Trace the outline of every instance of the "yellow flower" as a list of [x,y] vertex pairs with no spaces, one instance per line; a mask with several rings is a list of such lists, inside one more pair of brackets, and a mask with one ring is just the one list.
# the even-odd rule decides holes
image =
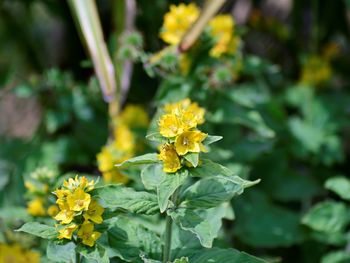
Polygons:
[[210,55],[214,57],[219,57],[223,54],[227,52],[229,49],[229,45],[233,34],[234,26],[234,21],[231,15],[219,15],[215,17],[210,21],[209,25],[211,29],[211,34],[215,39],[215,43],[214,47],[210,50]]
[[61,210],[59,212],[54,218],[55,220],[60,221],[61,221],[61,224],[67,224],[71,223],[73,219],[75,214],[74,211],[70,210],[70,209],[67,203],[59,203],[59,206]]
[[59,210],[59,209],[56,205],[52,205],[48,208],[47,212],[49,216],[54,217],[58,214]]
[[94,231],[94,227],[93,223],[92,223],[85,221],[80,228],[77,234],[79,238],[80,238],[82,239],[82,243],[88,246],[92,247],[95,243],[95,242],[101,235],[101,233]]
[[28,205],[27,209],[28,213],[34,216],[44,216],[46,213],[43,202],[43,200],[39,198],[35,198],[37,199],[34,199],[29,202],[28,201]]
[[79,187],[80,188],[86,190],[84,191],[89,191],[93,189],[94,187],[94,181],[88,181],[86,177],[84,176],[80,177],[79,178],[77,174],[76,176],[73,180],[73,178],[69,178],[68,181],[64,181],[63,186],[70,190],[73,190]]
[[306,84],[317,86],[326,82],[330,79],[332,74],[332,70],[330,65],[328,61],[318,56],[313,56],[309,58],[303,66],[301,76],[301,80],[300,78],[301,83]]
[[70,210],[77,211],[87,210],[89,205],[91,201],[91,196],[83,190],[80,188],[76,188],[72,194],[67,196],[67,202],[69,206]]
[[[79,178],[79,187],[85,191],[88,192],[94,189],[95,182],[94,181],[94,180],[89,181],[85,176],[83,176]],[[77,179],[77,176],[76,177]]]
[[185,129],[184,123],[181,120],[181,119],[174,114],[164,114],[166,115],[162,115],[159,121],[159,127],[161,135],[168,138],[174,137],[182,133]]
[[182,3],[178,6],[172,5],[170,7],[170,11],[164,15],[164,22],[162,27],[162,31],[160,33],[160,38],[165,42],[169,44],[174,45],[178,44],[185,33],[188,29],[194,22],[197,18],[199,14],[199,10],[197,6],[192,3],[188,5]]
[[109,146],[104,146],[101,151],[101,152],[97,154],[98,168],[101,172],[112,170],[114,166],[114,162],[112,153]]
[[28,191],[33,193],[37,191],[37,187],[31,182],[29,181],[25,181],[25,186],[28,190]]
[[101,151],[97,156],[98,166],[99,169],[102,173],[104,181],[109,182],[113,182],[125,184],[129,181],[129,178],[127,177],[123,174],[115,167],[114,168],[114,164],[123,162],[123,161],[128,159],[132,157],[133,156],[129,153],[125,154],[122,159],[120,156],[119,158],[114,156],[113,153],[114,152],[113,145],[108,145],[110,146],[104,146]]
[[197,103],[193,102],[195,103],[191,103],[187,109],[187,112],[191,112],[194,116],[195,120],[197,123],[198,124],[203,124],[205,121],[204,117],[205,113],[205,109],[201,107],[199,107]]
[[78,225],[73,223],[74,224],[71,224],[58,231],[59,232],[58,239],[67,239],[71,240],[72,236],[72,235],[74,232],[78,227]]
[[40,254],[36,252],[30,250],[26,250],[21,247],[17,244],[12,245],[2,244],[0,242],[0,263],[39,263],[40,261]]
[[135,140],[134,136],[131,131],[127,126],[123,124],[120,124],[115,128],[114,133],[115,140],[114,143],[114,147],[118,150],[124,152],[133,152],[134,150],[135,144]]
[[199,153],[201,151],[205,152],[206,150],[202,142],[207,136],[208,135],[199,131],[187,131],[178,136],[175,141],[175,146],[176,152],[180,155],[184,155],[189,152]]
[[141,107],[136,105],[130,104],[128,104],[121,113],[119,117],[120,122],[129,127],[133,127],[137,128],[142,127],[147,127],[149,123],[149,118],[145,110]]
[[86,220],[90,220],[95,223],[98,224],[102,223],[103,221],[102,215],[104,211],[104,208],[101,206],[99,204],[96,200],[92,200],[87,211],[83,214],[83,216],[85,219]]
[[185,110],[191,105],[191,100],[187,98],[180,101],[173,103],[169,103],[164,105],[164,111],[169,114],[174,114],[180,116],[183,112]]
[[55,189],[57,190],[53,192],[59,200],[60,199],[65,200],[66,198],[70,193],[70,191],[65,189]]
[[170,144],[165,144],[160,147],[160,153],[158,156],[159,159],[163,161],[163,171],[167,173],[173,173],[180,169],[181,167],[180,159],[174,147],[174,145]]
[[176,103],[172,103],[166,104],[163,108],[166,114],[161,116],[159,122],[159,130],[161,135],[168,138],[176,137],[184,132],[196,127],[199,123],[200,124],[204,123],[204,117],[205,111],[203,108],[199,107],[197,103],[192,103],[189,99],[185,99]]

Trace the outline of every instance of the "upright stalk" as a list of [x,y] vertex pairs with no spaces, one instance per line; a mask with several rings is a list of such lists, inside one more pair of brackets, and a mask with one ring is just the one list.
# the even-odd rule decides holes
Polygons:
[[81,259],[80,255],[77,251],[75,254],[76,258],[75,263],[80,263],[81,262],[80,258]]
[[165,242],[163,254],[163,263],[167,263],[170,259],[171,244],[172,234],[172,219],[168,214],[166,217],[165,240]]
[[[171,258],[171,249],[172,231],[172,227],[173,221],[171,217],[172,216],[167,215],[166,217],[166,221],[165,236],[164,235],[165,240],[163,254],[163,263],[167,263]],[[171,198],[171,200],[175,206],[176,209],[177,204],[178,196],[180,189],[179,187],[174,193]]]

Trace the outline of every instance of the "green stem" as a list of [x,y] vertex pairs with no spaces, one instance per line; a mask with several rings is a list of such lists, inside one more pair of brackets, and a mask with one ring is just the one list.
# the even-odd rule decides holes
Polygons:
[[[170,261],[171,257],[171,247],[172,231],[172,227],[173,221],[171,217],[172,216],[167,215],[166,218],[165,238],[165,239],[163,255],[163,263],[166,263]],[[176,208],[177,205],[178,196],[180,188],[178,188],[171,197],[171,200],[174,204]]]
[[163,254],[163,263],[167,263],[170,259],[171,244],[172,234],[172,219],[168,214],[166,217],[166,221],[165,238],[165,244]]
[[75,263],[80,263],[81,262],[81,258],[79,253],[78,252],[74,253],[76,254],[76,258]]

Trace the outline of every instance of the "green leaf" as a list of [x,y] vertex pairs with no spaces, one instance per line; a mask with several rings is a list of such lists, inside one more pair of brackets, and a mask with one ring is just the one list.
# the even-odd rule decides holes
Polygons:
[[228,202],[217,207],[205,210],[201,209],[197,210],[189,209],[178,209],[170,213],[170,215],[177,224],[184,230],[189,231],[196,235],[202,245],[203,246],[208,248],[212,247],[213,240],[218,236],[218,233],[222,225],[222,219],[227,217],[231,218],[231,215],[228,215],[227,209],[229,205]]
[[25,223],[22,227],[15,231],[25,232],[42,238],[47,239],[53,239],[57,237],[57,232],[55,228],[53,227],[42,224],[35,222],[28,222],[30,223]]
[[136,191],[133,189],[118,185],[110,185],[96,189],[98,197],[101,200],[102,206],[114,209],[119,208],[124,209],[131,212],[141,214],[155,214],[158,210],[158,206],[157,199],[156,195],[149,193],[140,191]]
[[339,177],[334,177],[327,180],[325,184],[325,188],[330,190],[334,192],[344,199],[350,201],[350,181],[348,178],[341,176],[337,176]]
[[229,177],[220,176],[216,178],[214,177],[201,179],[191,186],[187,188],[182,197],[182,205],[185,205],[186,207],[199,208],[207,208],[214,207],[224,202],[228,201],[236,195],[243,193],[244,188],[251,186],[259,182],[258,181],[252,182],[244,180],[237,176]]
[[[211,248],[213,240],[217,235],[217,230],[218,232],[217,226],[212,226],[208,220],[206,220],[205,216],[200,214],[198,211],[194,211],[189,209],[180,209],[176,212],[173,212],[170,214],[174,221],[183,229],[187,231],[190,231],[196,235],[203,247]],[[213,227],[217,229],[214,230]]]
[[346,263],[350,262],[350,254],[348,251],[342,250],[338,250],[340,251],[333,251],[329,253],[322,257],[321,262],[322,263]]
[[151,165],[147,165],[141,172],[141,179],[143,184],[147,190],[153,190],[157,188],[158,186],[168,174],[166,174],[163,170],[163,166],[160,164],[155,164]]
[[189,153],[185,155],[184,156],[184,157],[187,161],[191,163],[191,164],[194,168],[198,166],[199,160],[199,154],[197,153]]
[[257,191],[257,189],[252,189],[234,201],[234,211],[237,211],[235,221],[235,236],[242,242],[253,247],[264,248],[287,247],[300,243],[303,239],[303,234],[299,215],[281,206],[276,205],[271,202],[263,192]]
[[161,241],[158,235],[146,228],[137,221],[123,216],[119,216],[115,221],[113,226],[107,232],[110,249],[115,255],[124,260],[130,262],[140,262],[140,255],[145,258],[157,258],[161,252]]
[[154,132],[152,133],[151,133],[147,135],[146,134],[146,138],[147,140],[161,143],[167,142],[167,138],[163,137],[159,132]]
[[61,263],[68,262],[74,262],[75,260],[75,249],[76,245],[72,242],[69,242],[65,244],[61,245],[62,244],[57,244],[57,242],[50,241],[48,244],[46,252],[48,259],[52,261],[53,262]]
[[173,263],[189,263],[189,261],[188,257],[183,257],[179,259],[175,259]]
[[308,226],[314,230],[329,233],[333,233],[343,231],[349,222],[349,216],[348,211],[346,205],[340,202],[330,201],[326,201],[318,204],[311,209],[302,219],[302,223]]
[[227,168],[219,164],[206,159],[201,159],[201,161],[200,165],[195,168],[189,168],[188,170],[191,176],[196,177],[210,177],[220,175],[229,176],[233,174],[233,172]]
[[98,244],[97,244],[93,247],[92,248],[80,245],[76,249],[79,254],[83,257],[83,262],[92,263],[110,263],[109,258],[107,254],[107,252],[105,248]]
[[167,209],[169,201],[169,199],[174,192],[183,184],[186,179],[188,175],[187,169],[183,171],[179,171],[174,174],[166,174],[162,182],[158,185],[157,190],[158,202],[161,213],[162,213]]
[[123,168],[125,168],[137,165],[150,164],[158,163],[159,161],[159,160],[156,153],[150,153],[135,157],[125,161],[120,164],[116,164],[115,166]]
[[208,135],[203,142],[204,145],[209,145],[213,143],[221,140],[222,139],[224,138],[222,136],[218,136]]
[[228,249],[213,248],[209,249],[201,250],[194,254],[189,256],[189,262],[194,263],[203,263],[205,262],[218,263],[266,263],[266,261],[250,255],[244,252],[241,252],[234,249]]

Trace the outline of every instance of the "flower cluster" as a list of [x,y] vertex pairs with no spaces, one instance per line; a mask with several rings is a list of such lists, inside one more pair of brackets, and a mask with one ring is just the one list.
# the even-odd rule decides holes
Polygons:
[[[182,3],[177,6],[173,5],[170,6],[170,11],[164,15],[164,22],[160,34],[160,38],[165,42],[171,45],[178,45],[186,32],[195,21],[198,18],[200,9],[193,3],[186,5]],[[239,37],[234,34],[234,21],[232,15],[218,15],[211,20],[208,27],[210,35],[214,40],[214,45],[209,53],[213,57],[219,57],[224,54],[235,54],[240,46],[241,41]]]
[[139,149],[136,147],[143,144],[139,143],[137,135],[132,131],[148,127],[149,119],[147,113],[140,106],[132,105],[127,105],[118,117],[113,120],[113,128],[114,126],[113,134],[114,139],[106,144],[101,150],[101,151],[97,156],[98,167],[102,174],[104,181],[109,182],[123,183],[123,184],[127,183],[129,179],[117,168],[113,165],[124,161],[134,156],[138,151],[143,149]]
[[46,167],[40,167],[30,174],[30,179],[25,181],[25,186],[27,189],[26,197],[29,200],[27,204],[27,211],[30,215],[35,216],[55,216],[58,211],[58,207],[54,204],[54,200],[50,196],[50,192],[53,188],[56,180],[57,174],[56,172]]
[[332,73],[331,61],[338,55],[339,51],[339,46],[334,43],[330,43],[324,47],[323,51],[321,55],[313,55],[306,58],[302,66],[300,81],[301,83],[316,86],[324,84],[329,81],[331,77],[333,72]]
[[207,136],[207,134],[203,133],[197,129],[197,125],[203,124],[205,120],[204,119],[205,110],[203,108],[199,107],[197,103],[193,103],[188,99],[181,100],[182,101],[165,105],[163,109],[164,113],[159,120],[159,132],[168,141],[160,146],[160,154],[158,155],[159,159],[163,161],[163,168],[164,172],[171,173],[175,172],[181,168],[183,164],[188,165],[183,157],[190,153],[196,153],[205,152],[206,150],[202,142]]
[[192,3],[187,5],[182,3],[177,6],[173,5],[170,6],[170,11],[164,15],[164,23],[162,29],[160,33],[160,38],[165,42],[172,45],[178,45],[184,35],[189,28],[194,22],[197,18],[199,14],[199,9],[196,5]]
[[19,244],[12,244],[12,245],[0,243],[0,262],[3,263],[13,263],[11,262],[20,263],[36,263],[40,262],[40,254],[37,252],[30,250],[22,248]]
[[239,37],[234,34],[234,28],[235,24],[232,15],[218,15],[209,22],[210,32],[213,38],[214,38],[215,44],[212,48],[209,53],[213,57],[219,57],[224,54],[235,54],[239,47],[241,41]]
[[99,224],[103,222],[102,215],[105,209],[88,193],[94,189],[94,181],[88,181],[86,177],[80,177],[76,176],[75,179],[70,178],[69,180],[64,182],[62,189],[58,189],[53,193],[56,195],[57,199],[56,203],[58,204],[60,211],[54,218],[61,223],[58,226],[58,239],[67,239],[71,240],[75,231],[77,231],[77,238],[81,240],[83,244],[92,247],[95,243],[95,242],[102,234],[94,230],[94,224]]

